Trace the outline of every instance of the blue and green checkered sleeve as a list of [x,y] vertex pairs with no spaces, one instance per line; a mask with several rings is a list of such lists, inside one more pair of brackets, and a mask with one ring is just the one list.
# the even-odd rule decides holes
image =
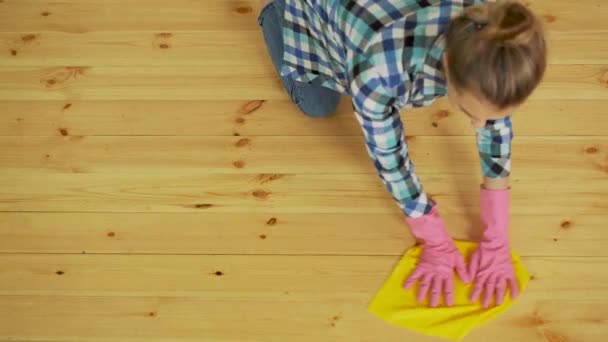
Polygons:
[[509,176],[511,171],[511,148],[513,136],[512,121],[510,116],[497,120],[488,120],[486,126],[477,130],[477,142],[481,165],[481,169],[483,176],[491,178],[504,178]]
[[396,106],[396,102],[401,101],[392,89],[387,89],[384,82],[372,68],[367,68],[364,62],[354,74],[356,76],[353,84],[353,105],[357,119],[362,128],[368,152],[380,177],[402,211],[409,217],[420,217],[432,210],[432,203],[423,189],[412,162],[409,157],[407,143],[405,139],[404,130],[399,111]]

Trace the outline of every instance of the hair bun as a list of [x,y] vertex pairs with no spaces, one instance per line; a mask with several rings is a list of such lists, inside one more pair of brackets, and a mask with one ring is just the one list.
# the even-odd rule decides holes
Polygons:
[[492,12],[489,17],[488,24],[483,33],[486,39],[515,44],[524,44],[529,41],[535,23],[532,12],[528,8],[517,2],[507,2],[505,3],[497,3],[493,8]]
[[497,108],[506,110],[523,103],[539,85],[546,69],[547,59],[547,51],[544,30],[539,18],[526,7],[518,3],[500,0],[496,2],[483,2],[467,7],[462,13],[451,20],[446,31],[446,45],[444,62],[446,77],[453,89],[470,92],[484,99]]

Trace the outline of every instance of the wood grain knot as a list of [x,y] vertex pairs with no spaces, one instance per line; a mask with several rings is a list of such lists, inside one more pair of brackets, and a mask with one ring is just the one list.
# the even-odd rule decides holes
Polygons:
[[543,18],[547,23],[552,23],[556,21],[557,20],[556,16],[549,14],[548,15],[544,15]]
[[237,7],[235,11],[240,14],[247,14],[252,12],[253,10],[251,6],[240,6],[242,7]]
[[116,236],[115,232],[109,232],[107,233],[107,237],[108,237],[112,238]]
[[60,85],[69,83],[69,82],[77,80],[80,76],[84,76],[86,73],[86,71],[91,67],[72,66],[68,67],[63,67],[53,68],[46,77],[45,77],[40,80],[49,88]]
[[567,221],[563,221],[560,226],[563,229],[567,229],[571,228],[572,224],[570,221],[566,220]]
[[68,103],[63,106],[63,110],[66,110],[70,108],[71,106],[72,108],[72,104],[70,103]]
[[433,117],[433,122],[430,124],[434,127],[437,128],[439,125],[438,121],[442,120],[450,116],[450,112],[446,110],[440,110],[434,114]]
[[170,47],[170,45],[165,43],[161,43],[160,45],[159,43],[159,48],[162,49],[169,49]]
[[18,51],[14,49],[10,50],[10,52],[12,56],[16,56],[18,55]]
[[253,100],[255,101],[250,101],[246,103],[240,108],[238,112],[241,114],[246,115],[250,114],[260,109],[265,102],[265,100]]
[[267,225],[272,226],[276,224],[277,222],[277,218],[273,217],[269,219],[266,223]]
[[263,240],[267,238],[268,237],[264,234],[260,234],[262,235],[259,235],[259,238]]
[[251,141],[249,138],[241,138],[243,139],[239,139],[235,144],[236,147],[244,147],[250,145]]
[[254,190],[252,194],[253,196],[259,199],[264,200],[268,199],[270,197],[271,193],[263,190]]
[[335,315],[329,319],[330,325],[331,327],[335,327],[339,321],[340,321],[342,317],[339,315]]
[[239,124],[243,124],[247,121],[243,118],[237,118],[235,121],[235,123]]
[[27,34],[22,36],[21,39],[24,43],[28,43],[32,42],[37,39],[38,36],[35,34]]
[[255,177],[255,181],[259,182],[260,185],[266,184],[280,179],[284,177],[284,175],[276,174],[260,174]]
[[598,153],[599,149],[598,148],[593,146],[594,147],[589,147],[585,149],[585,152],[588,154],[594,154]]
[[61,135],[64,136],[68,136],[69,134],[69,132],[67,128],[59,128],[58,130]]
[[63,275],[66,273],[64,271],[60,270],[59,270],[55,272],[57,275]]
[[45,11],[41,13],[41,16],[46,17],[50,16],[51,14],[51,12],[47,11]]
[[436,112],[434,116],[437,120],[445,119],[445,118],[449,117],[450,114],[449,111],[445,110],[441,110],[437,112]]
[[233,166],[240,169],[245,167],[245,162],[241,160],[239,160],[234,162],[233,161]]

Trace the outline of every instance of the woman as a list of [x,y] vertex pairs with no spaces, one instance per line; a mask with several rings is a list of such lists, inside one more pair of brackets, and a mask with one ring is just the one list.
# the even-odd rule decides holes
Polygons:
[[[508,286],[511,297],[517,296],[518,288],[511,261],[508,237],[512,126],[509,114],[525,101],[540,82],[546,67],[546,45],[540,21],[524,6],[515,2],[487,3],[483,0],[276,0],[267,2],[258,18],[271,58],[292,100],[307,115],[320,118],[336,111],[341,93],[352,96],[355,115],[363,130],[369,154],[381,178],[403,212],[414,236],[422,243],[423,251],[415,270],[405,283],[407,289],[419,280],[418,301],[424,301],[430,289],[430,307],[438,306],[443,293],[445,305],[453,305],[453,271],[465,282],[476,281],[470,301],[476,301],[484,291],[482,305],[488,308],[494,296],[496,305],[502,304]],[[447,233],[437,208],[424,191],[409,157],[399,110],[430,105],[437,97],[448,95],[453,106],[468,116],[477,132],[477,141],[484,179],[480,191],[482,220],[485,226],[483,237],[468,266]]]

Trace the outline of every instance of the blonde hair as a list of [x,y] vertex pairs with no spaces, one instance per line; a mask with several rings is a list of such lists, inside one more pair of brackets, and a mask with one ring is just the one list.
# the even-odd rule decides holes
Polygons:
[[540,21],[529,9],[517,2],[510,2],[487,3],[467,8],[462,14],[451,21],[446,32],[446,48],[449,79],[456,89],[474,91],[499,108],[503,109],[524,102],[539,84],[545,72],[547,55],[544,31]]

